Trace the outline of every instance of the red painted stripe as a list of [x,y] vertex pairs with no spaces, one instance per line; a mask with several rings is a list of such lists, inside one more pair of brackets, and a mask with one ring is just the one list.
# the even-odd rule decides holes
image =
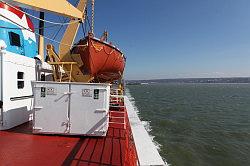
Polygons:
[[112,165],[121,165],[121,157],[120,156],[121,154],[120,149],[121,151],[120,146],[119,139],[113,139],[113,146],[112,161]]
[[75,159],[80,159],[81,156],[85,149],[88,144],[89,140],[89,138],[88,138],[84,140],[84,142],[78,152],[75,157]]
[[77,166],[88,166],[88,162],[81,162],[77,164],[79,165]]
[[90,139],[86,148],[83,153],[81,157],[81,160],[88,161],[89,161],[93,152],[95,148],[95,145],[97,141],[96,139]]
[[[0,3],[0,8],[1,8],[5,9],[13,13],[19,17],[21,20],[24,14],[23,12],[19,11],[20,9],[21,11],[21,8],[16,6],[14,7],[16,8],[13,8],[1,2]],[[34,31],[34,27],[32,22],[30,18],[28,18],[30,17],[26,15],[28,26],[32,31]],[[17,10],[18,8],[19,10]]]
[[110,112],[110,116],[113,117],[124,117],[124,112]]
[[121,129],[114,129],[114,137],[120,137],[120,133],[119,130]]
[[123,165],[124,165],[126,153],[127,153],[126,150],[126,141],[124,140],[120,140],[121,152],[121,163],[123,163]]
[[[0,3],[0,8],[2,8],[7,10],[15,14],[21,19],[23,17],[24,13],[9,6],[1,2]],[[22,10],[20,8],[15,6],[15,8]]]
[[123,117],[121,118],[110,118],[110,122],[124,123],[124,118]]
[[73,166],[77,166],[78,164],[78,160],[73,160],[70,165]]
[[125,135],[126,131],[121,129],[120,132],[120,136],[121,138],[125,138]]
[[107,134],[107,136],[113,137],[113,131],[114,129],[109,127]]
[[101,139],[98,139],[96,144],[94,152],[91,158],[91,161],[94,162],[98,162],[99,163],[101,159],[102,154],[105,140],[104,138],[99,138]]
[[112,164],[110,163],[112,148],[112,138],[106,138],[104,147],[101,161],[103,164]]
[[100,166],[100,164],[94,163],[89,163],[89,166]]
[[124,124],[120,124],[110,123],[109,126],[111,128],[115,128],[124,129]]

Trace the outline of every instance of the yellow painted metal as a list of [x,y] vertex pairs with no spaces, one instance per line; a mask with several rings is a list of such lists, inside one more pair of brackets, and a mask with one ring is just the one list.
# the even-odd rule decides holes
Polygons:
[[[67,28],[61,41],[62,44],[59,45],[59,54],[61,59],[62,59],[66,56],[69,55],[70,50],[72,45],[73,45],[75,38],[79,28],[80,23],[76,23],[74,24],[69,24]],[[78,10],[84,12],[87,4],[87,0],[80,0],[77,7]],[[85,15],[84,15],[82,20],[84,21],[85,17]],[[75,20],[71,19],[71,22]]]
[[64,81],[71,82],[73,81],[72,76],[72,69],[73,67],[71,66],[78,64],[75,62],[49,62],[50,66],[51,64],[54,70],[55,66],[56,68],[57,66],[60,71],[60,68],[65,68],[65,65],[69,65],[70,66],[70,70],[69,71],[65,71],[64,69],[64,72],[58,71],[53,72],[53,76],[55,81],[61,82]]
[[[47,52],[48,57],[49,55],[50,62],[60,62],[60,60],[56,54],[55,54],[53,50],[54,50],[53,46],[51,45],[47,45],[47,50],[46,48]],[[58,81],[60,78],[60,73],[58,73],[62,70],[60,70],[60,66],[56,65],[52,65],[53,75],[54,81]]]
[[[52,45],[47,45],[47,53],[50,59],[49,65],[50,64],[51,64],[53,69],[53,74],[55,82],[56,81],[63,82],[61,81],[78,82],[89,82],[93,80],[94,78],[89,75],[84,75],[81,70],[80,68],[83,64],[79,58],[80,56],[79,54],[75,54],[66,56],[62,59],[55,53],[54,48]],[[65,70],[64,71],[64,73],[63,73],[61,69]],[[75,59],[72,58],[74,57]]]
[[84,12],[83,11],[76,8],[67,1],[65,0],[3,0],[6,2],[17,5],[23,7],[31,9],[40,11],[44,11],[44,10],[56,13],[67,17],[83,19],[82,18],[84,14]]

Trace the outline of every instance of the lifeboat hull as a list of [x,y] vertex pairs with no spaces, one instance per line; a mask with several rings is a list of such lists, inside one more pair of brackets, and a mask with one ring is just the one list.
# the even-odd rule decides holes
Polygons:
[[72,53],[75,54],[80,54],[81,58],[83,62],[83,66],[81,68],[82,72],[87,75],[91,75],[93,77],[99,82],[104,82],[117,80],[121,78],[122,77],[125,65],[125,58],[122,52],[117,48],[110,44],[95,38],[88,36],[87,37],[83,39],[78,42],[77,46],[72,49]]

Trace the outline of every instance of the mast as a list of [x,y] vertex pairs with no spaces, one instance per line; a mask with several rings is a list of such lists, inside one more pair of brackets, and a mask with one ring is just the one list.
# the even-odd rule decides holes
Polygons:
[[41,60],[43,63],[45,58],[44,55],[44,36],[43,38],[44,34],[44,20],[43,22],[44,18],[44,12],[40,12],[40,16],[39,19],[40,17],[39,24],[39,49],[38,47],[39,51],[39,55],[41,56]]

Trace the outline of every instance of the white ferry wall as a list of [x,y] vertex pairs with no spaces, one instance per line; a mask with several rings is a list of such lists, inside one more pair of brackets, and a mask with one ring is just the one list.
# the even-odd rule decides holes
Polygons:
[[34,30],[31,21],[25,15],[21,16],[13,11],[9,11],[10,9],[0,3],[0,26],[3,28],[0,28],[0,95],[0,99],[3,103],[0,115],[0,130],[3,130],[11,128],[26,122],[31,118],[32,114],[32,107],[33,97],[32,92],[31,81],[36,80],[36,62],[34,58],[37,56],[37,45],[36,41],[35,34],[31,32],[20,27],[20,26]]

